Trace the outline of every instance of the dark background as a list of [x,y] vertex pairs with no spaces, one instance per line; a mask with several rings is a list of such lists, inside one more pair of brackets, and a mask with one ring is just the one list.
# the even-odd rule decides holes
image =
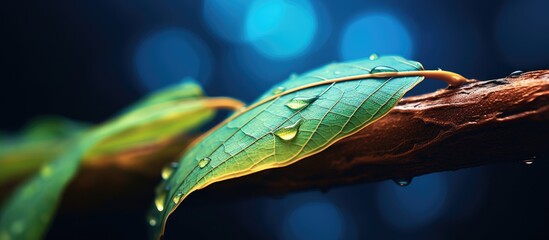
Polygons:
[[[273,84],[294,73],[300,73],[327,63],[369,56],[373,52],[380,54],[398,54],[422,62],[427,69],[439,68],[458,72],[468,77],[482,79],[502,77],[517,69],[530,70],[549,68],[549,23],[547,19],[548,1],[525,0],[491,1],[321,1],[292,0],[184,1],[61,0],[57,1],[9,1],[1,4],[2,33],[0,39],[1,116],[0,129],[10,132],[16,131],[32,118],[44,114],[62,115],[77,120],[98,123],[155,89],[191,76],[203,84],[208,94],[231,96],[250,102]],[[284,196],[252,198],[225,197],[223,201],[210,200],[208,195],[198,193],[180,207],[168,225],[167,239],[372,239],[549,239],[549,193],[545,179],[549,165],[538,159],[531,165],[503,164],[416,177],[410,186],[402,188],[390,181],[335,188],[325,193],[317,191],[294,193]],[[146,235],[145,209],[152,200],[152,193],[149,199],[131,199],[133,208],[121,208],[119,203],[93,213],[62,212],[52,226],[47,239],[144,239]],[[427,81],[415,88],[411,94],[430,92],[445,85],[432,81]]]

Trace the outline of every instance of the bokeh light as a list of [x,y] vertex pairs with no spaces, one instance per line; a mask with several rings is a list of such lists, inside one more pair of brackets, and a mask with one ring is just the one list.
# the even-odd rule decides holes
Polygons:
[[414,178],[410,185],[405,187],[401,187],[391,181],[387,181],[378,185],[377,202],[382,218],[396,229],[408,231],[417,229],[430,223],[437,219],[443,212],[447,195],[447,181],[445,175],[437,173]]
[[223,39],[234,42],[245,41],[245,35],[244,33],[246,17],[250,6],[253,0],[234,0],[230,1],[224,0],[205,0],[203,4],[203,12],[206,24],[217,36]]
[[313,239],[322,240],[341,239],[343,220],[337,208],[332,204],[328,202],[310,202],[301,205],[294,210],[288,217],[286,220],[285,226],[288,231],[282,231],[286,233],[283,239],[293,239],[300,240]]
[[317,17],[314,9],[310,2],[306,0],[257,0],[251,5],[246,19],[245,28],[246,38],[255,49],[262,54],[268,57],[281,59],[295,57],[305,53],[309,48],[314,38],[317,31]]
[[496,30],[496,40],[501,53],[506,61],[513,66],[519,68],[547,67],[547,63],[549,60],[549,48],[546,46],[549,41],[549,22],[546,17],[549,6],[549,2],[541,0],[525,0],[523,1],[508,1],[502,8],[497,19]]
[[407,29],[400,20],[393,16],[386,13],[367,13],[355,19],[345,27],[340,44],[340,56],[342,60],[349,60],[368,57],[370,54],[375,53],[382,55],[400,55],[406,58],[411,58],[413,51],[413,45],[411,36]]
[[156,90],[168,85],[174,84],[187,77],[191,77],[196,79],[203,83],[207,82],[211,68],[211,53],[205,44],[195,35],[183,29],[177,28],[168,28],[159,31],[144,39],[137,49],[135,56],[135,66],[143,87],[149,91]]

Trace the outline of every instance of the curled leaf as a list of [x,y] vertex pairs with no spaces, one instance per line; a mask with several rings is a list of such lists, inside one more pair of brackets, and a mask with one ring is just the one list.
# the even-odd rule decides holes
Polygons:
[[89,128],[89,124],[81,123],[55,116],[45,116],[32,120],[19,135],[6,135],[0,142],[0,173],[0,186],[8,181],[18,179],[31,173],[36,171],[45,163],[56,157],[68,148],[69,143],[75,135],[82,133]]
[[119,116],[99,126],[73,136],[70,140],[70,145],[54,159],[46,164],[33,176],[19,187],[7,201],[0,214],[0,237],[11,239],[41,239],[53,216],[60,197],[64,189],[76,173],[83,158],[97,156],[124,149],[138,147],[142,144],[152,141],[157,141],[187,132],[198,127],[214,116],[215,108],[241,108],[241,103],[233,100],[221,98],[203,98],[201,89],[196,83],[186,82],[180,85],[163,90],[124,112]]

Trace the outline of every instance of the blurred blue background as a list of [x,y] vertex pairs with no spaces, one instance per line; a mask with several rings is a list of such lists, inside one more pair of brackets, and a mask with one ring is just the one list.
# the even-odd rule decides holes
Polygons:
[[[426,68],[455,71],[472,78],[487,79],[502,77],[515,70],[549,69],[549,22],[546,17],[549,1],[535,0],[476,1],[394,0],[381,1],[361,0],[352,1],[264,0],[144,1],[79,0],[37,1],[4,2],[1,7],[2,27],[0,65],[2,117],[0,121],[0,129],[17,130],[35,115],[56,114],[79,120],[100,122],[149,92],[191,76],[203,84],[208,94],[231,96],[250,102],[271,86],[294,73],[299,73],[333,62],[367,57],[371,54],[396,54],[422,62]],[[406,188],[389,181],[334,188],[327,192],[313,191],[289,194],[278,198],[258,198],[220,202],[212,201],[202,202],[191,197],[176,213],[168,227],[167,239],[345,239],[549,239],[549,194],[545,179],[548,166],[540,161],[531,165],[511,164],[489,166],[416,177]],[[121,210],[116,207],[92,214],[63,213],[56,219],[48,238],[53,239],[123,239],[144,239],[146,230],[143,214],[151,199],[140,199],[143,209]],[[411,94],[429,93],[446,85],[433,81],[427,81],[414,89]]]

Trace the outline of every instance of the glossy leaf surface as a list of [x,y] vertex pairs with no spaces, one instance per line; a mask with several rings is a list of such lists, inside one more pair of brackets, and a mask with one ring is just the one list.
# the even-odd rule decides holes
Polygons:
[[332,64],[299,76],[293,75],[286,81],[279,85],[275,86],[247,109],[232,116],[204,136],[180,161],[179,166],[170,177],[157,188],[157,196],[149,214],[148,221],[152,229],[152,238],[157,239],[161,237],[168,216],[191,192],[205,187],[212,183],[253,173],[266,169],[286,166],[306,157],[321,151],[340,139],[352,134],[383,116],[392,109],[407,91],[424,79],[420,76],[414,76],[387,78],[373,78],[370,73],[379,72],[392,72],[419,71],[423,70],[420,63],[393,56],[387,56],[371,60],[369,59],[343,63]]

